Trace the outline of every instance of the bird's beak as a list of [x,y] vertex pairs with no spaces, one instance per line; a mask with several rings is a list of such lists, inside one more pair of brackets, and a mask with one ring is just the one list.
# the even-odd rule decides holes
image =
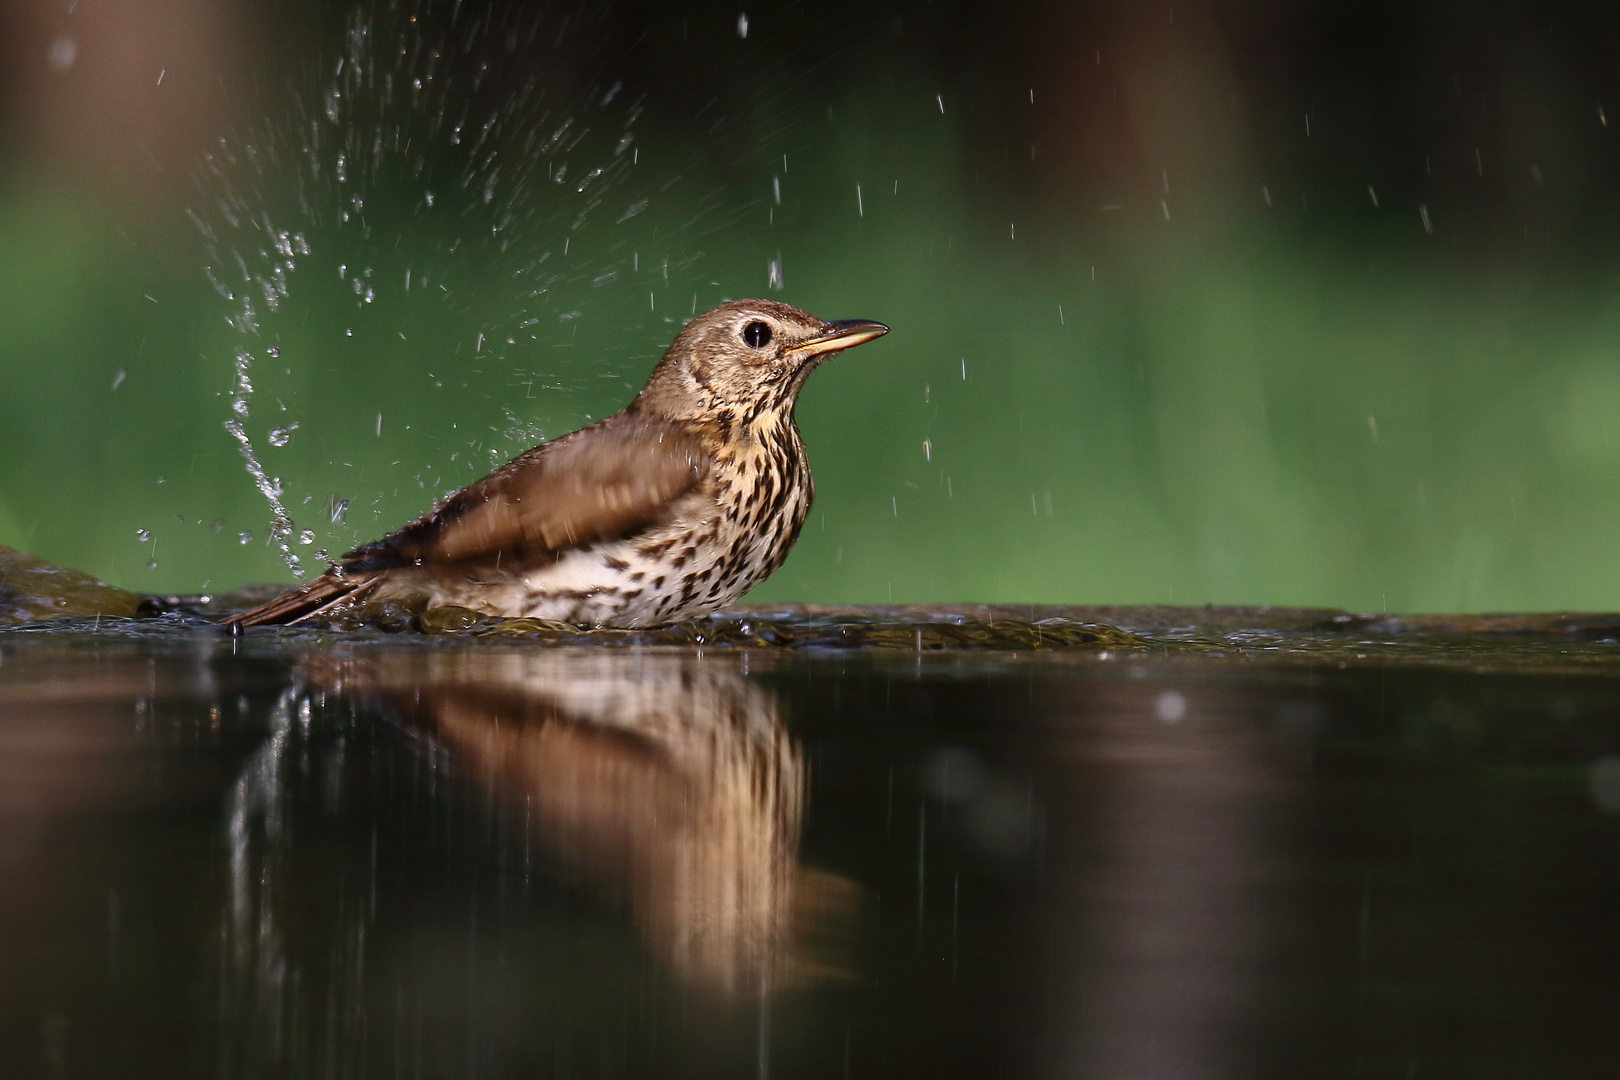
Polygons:
[[825,323],[821,334],[794,347],[792,352],[807,356],[818,356],[832,353],[868,342],[888,332],[889,328],[884,324],[869,320],[838,320]]

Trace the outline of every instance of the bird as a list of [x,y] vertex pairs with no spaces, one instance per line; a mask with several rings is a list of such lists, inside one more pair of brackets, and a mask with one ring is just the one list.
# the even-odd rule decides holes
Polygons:
[[798,536],[813,500],[813,480],[793,410],[807,375],[827,357],[888,333],[886,324],[864,319],[825,321],[787,304],[761,298],[724,302],[685,323],[633,401],[613,416],[522,452],[478,481],[448,495],[419,518],[381,539],[355,547],[312,581],[222,621],[233,630],[334,615],[364,603],[391,601],[415,612],[452,605],[495,617],[539,619],[589,628],[641,629],[696,618],[728,605],[780,567]]

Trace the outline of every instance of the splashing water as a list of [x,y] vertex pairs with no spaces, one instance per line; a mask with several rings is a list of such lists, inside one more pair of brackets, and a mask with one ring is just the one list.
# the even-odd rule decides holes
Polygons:
[[[301,577],[303,572],[300,560],[288,541],[294,531],[294,523],[282,500],[282,486],[279,478],[272,479],[266,474],[243,424],[249,413],[249,398],[254,390],[249,375],[253,357],[244,350],[237,353],[235,365],[235,377],[230,405],[234,415],[222,425],[236,442],[257,488],[270,505],[272,516],[269,532],[271,541],[276,545],[283,559],[295,577]],[[250,538],[250,534],[243,532],[241,536],[244,545]]]
[[[473,317],[480,361],[501,364],[520,354],[529,363],[556,320],[561,295],[627,280],[656,247],[663,267],[684,265],[694,258],[625,230],[658,231],[640,218],[655,190],[613,195],[631,176],[641,101],[612,87],[549,85],[544,43],[566,55],[580,24],[514,11],[459,23],[459,6],[420,0],[353,13],[338,57],[316,61],[320,73],[249,127],[223,139],[202,159],[197,180],[206,201],[187,213],[205,241],[208,281],[230,307],[225,321],[246,340],[237,346],[226,428],[270,510],[269,539],[296,577],[303,573],[294,547],[314,543],[316,531],[346,523],[343,512],[304,485],[339,486],[331,478],[289,484],[328,509],[314,529],[299,527],[281,476],[269,476],[246,426],[257,375],[261,394],[274,392],[285,417],[264,436],[271,447],[287,447],[295,430],[315,424],[300,402],[295,365],[356,365],[386,347],[392,368],[403,351],[433,349],[442,326]],[[515,311],[489,323],[466,299],[502,281]],[[315,333],[309,316],[348,306],[339,326]],[[277,471],[312,467],[313,443]],[[476,456],[499,460],[503,451],[473,440]],[[337,334],[373,352],[338,352]],[[490,430],[507,439],[529,425],[508,423]],[[511,71],[499,67],[515,49],[522,64]],[[573,363],[569,354],[545,357],[551,366]],[[596,220],[614,234],[593,242]],[[316,441],[334,446],[330,428]]]
[[[236,442],[250,476],[270,507],[272,517],[267,534],[295,578],[303,576],[302,564],[289,543],[295,524],[283,501],[281,479],[267,476],[244,424],[250,413],[250,402],[254,389],[250,374],[254,358],[248,349],[239,349],[234,356],[234,375],[229,401],[231,415],[222,426]],[[245,282],[257,284],[268,310],[275,311],[289,291],[288,277],[296,268],[295,257],[311,253],[304,236],[275,229],[267,214],[261,223],[265,233],[273,238],[274,260],[268,275],[252,276],[243,257],[233,252]],[[227,321],[242,335],[258,336],[259,321],[252,293],[236,294],[215,275],[212,265],[204,269],[213,287],[225,298],[239,304]],[[267,437],[272,446],[284,447],[298,426],[297,422],[272,428]],[[279,349],[273,345],[264,350],[268,358],[279,357]],[[239,220],[221,203],[225,217],[235,225]],[[250,532],[239,533],[240,542],[245,545],[251,538]],[[201,219],[192,213],[192,220],[202,225]],[[211,232],[203,225],[205,236]]]

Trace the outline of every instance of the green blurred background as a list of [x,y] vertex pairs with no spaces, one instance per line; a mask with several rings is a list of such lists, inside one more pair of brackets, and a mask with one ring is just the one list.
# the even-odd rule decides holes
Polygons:
[[368,3],[293,7],[182,0],[23,2],[5,8],[0,263],[0,540],[137,590],[194,592],[292,577],[270,536],[271,513],[228,432],[239,354],[251,383],[243,429],[295,522],[287,544],[305,563],[386,531],[516,451],[619,408],[638,386],[683,317],[730,296],[774,295],[828,318],[878,317],[895,332],[819,370],[798,409],[819,496],[793,557],[751,600],[1273,603],[1378,610],[1620,608],[1620,305],[1620,175],[1607,108],[1620,106],[1620,11],[1572,4],[1060,3],[732,6]]

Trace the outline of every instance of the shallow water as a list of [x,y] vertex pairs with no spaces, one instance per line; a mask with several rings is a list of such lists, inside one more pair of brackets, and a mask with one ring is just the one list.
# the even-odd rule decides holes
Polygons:
[[1620,1064],[1620,773],[1620,656],[1603,619],[1502,623],[1355,619],[1330,612],[1140,609],[798,610],[715,620],[701,647],[625,638],[566,644],[545,627],[459,625],[437,635],[279,631],[231,640],[189,619],[32,623],[0,634],[0,1074],[8,1076],[766,1076],[1595,1076]]

